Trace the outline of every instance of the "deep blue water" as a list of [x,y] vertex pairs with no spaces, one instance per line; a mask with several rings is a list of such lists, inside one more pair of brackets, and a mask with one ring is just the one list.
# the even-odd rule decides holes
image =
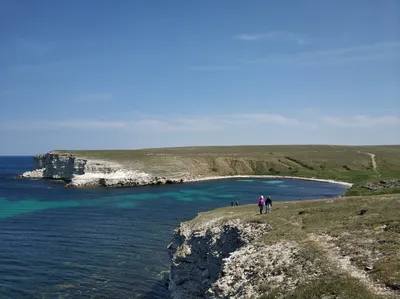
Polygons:
[[335,184],[294,180],[240,179],[230,179],[174,185],[155,186],[120,189],[91,188],[85,189],[65,188],[62,183],[43,180],[30,180],[16,179],[14,176],[32,168],[32,157],[0,157],[0,299],[103,298],[117,299],[136,298],[154,299],[167,297],[167,291],[160,280],[169,269],[170,260],[166,248],[171,240],[173,231],[181,222],[195,217],[198,212],[229,205],[231,200],[238,201],[242,204],[256,204],[259,194],[270,195],[274,201],[333,197],[343,193],[346,188]]

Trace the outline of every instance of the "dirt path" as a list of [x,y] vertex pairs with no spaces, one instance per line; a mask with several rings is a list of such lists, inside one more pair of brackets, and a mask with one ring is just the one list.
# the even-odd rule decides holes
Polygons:
[[375,157],[375,154],[369,153],[366,154],[370,155],[372,162],[373,169],[376,171],[377,169],[377,165]]
[[344,272],[354,278],[358,279],[362,283],[372,292],[379,295],[396,296],[397,294],[383,286],[375,282],[368,276],[367,272],[359,269],[351,264],[350,257],[342,255],[339,248],[332,242],[333,238],[328,235],[321,235],[309,234],[308,238],[313,241],[324,251],[329,262],[337,267],[339,271]]
[[377,167],[376,159],[376,155],[372,153],[367,153],[359,151],[357,151],[358,153],[363,154],[369,155],[371,158],[372,166],[374,171],[377,172],[378,172]]

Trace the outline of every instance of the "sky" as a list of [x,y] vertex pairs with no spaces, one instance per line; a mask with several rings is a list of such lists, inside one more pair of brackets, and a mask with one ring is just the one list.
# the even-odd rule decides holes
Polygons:
[[183,0],[169,1],[156,0],[136,1],[71,0],[67,1],[40,0],[2,0],[0,6],[0,155],[30,155],[56,149],[128,149],[179,146],[259,144],[400,144],[400,0],[279,1]]

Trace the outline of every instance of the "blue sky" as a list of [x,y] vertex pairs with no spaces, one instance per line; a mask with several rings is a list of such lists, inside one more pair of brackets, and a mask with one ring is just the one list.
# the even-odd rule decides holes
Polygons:
[[0,154],[32,154],[53,149],[126,149],[153,147],[196,145],[265,144],[400,144],[400,2],[395,0],[309,1],[154,1],[102,1],[98,0],[44,1],[4,0],[0,5]]

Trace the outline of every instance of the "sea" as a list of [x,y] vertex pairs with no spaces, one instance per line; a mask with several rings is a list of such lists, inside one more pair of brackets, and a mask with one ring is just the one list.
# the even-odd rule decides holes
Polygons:
[[325,198],[335,197],[345,192],[346,188],[342,185],[320,182],[284,179],[230,179],[196,182],[174,185],[147,186],[127,188],[66,188],[63,183],[55,181],[19,179],[15,176],[33,168],[33,160],[30,156],[16,157],[0,157],[0,299],[123,299],[136,298],[151,299],[168,298],[169,294],[163,279],[168,273],[171,261],[166,247],[172,241],[173,231],[182,222],[193,218],[200,212],[231,205],[231,201],[238,201],[240,205],[253,204],[256,213],[258,195],[271,196],[273,201]]

